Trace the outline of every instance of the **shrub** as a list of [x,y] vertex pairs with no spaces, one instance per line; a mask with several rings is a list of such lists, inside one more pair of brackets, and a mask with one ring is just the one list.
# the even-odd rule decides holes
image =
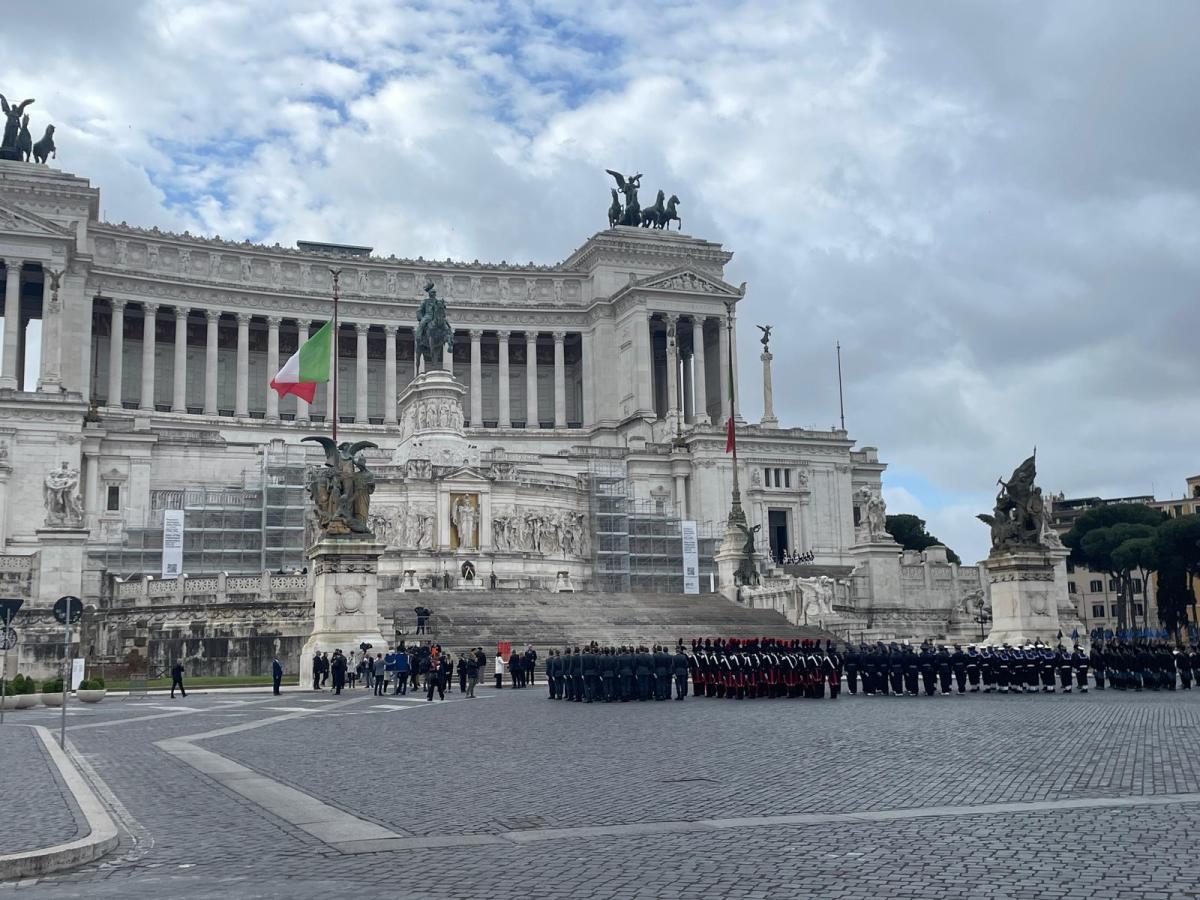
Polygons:
[[33,694],[38,692],[38,686],[36,681],[21,674],[17,674],[12,681],[12,693],[15,695],[24,695]]
[[42,692],[48,694],[63,693],[63,680],[60,678],[56,678],[45,681],[42,686]]
[[104,678],[100,676],[96,676],[90,679],[94,686],[95,687],[91,689],[104,689],[106,686]]
[[79,686],[79,690],[100,690],[104,689],[105,685],[102,678],[96,678],[94,679],[86,679],[81,682]]

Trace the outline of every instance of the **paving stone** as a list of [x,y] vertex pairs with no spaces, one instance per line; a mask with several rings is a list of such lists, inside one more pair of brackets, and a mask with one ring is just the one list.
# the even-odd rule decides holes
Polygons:
[[74,800],[62,781],[38,734],[31,728],[11,723],[19,714],[9,713],[0,731],[0,855],[30,851],[70,841],[87,833],[87,826]]

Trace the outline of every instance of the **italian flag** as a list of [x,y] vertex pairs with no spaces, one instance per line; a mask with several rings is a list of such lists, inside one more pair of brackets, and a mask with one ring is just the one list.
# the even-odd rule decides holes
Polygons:
[[331,323],[327,323],[307,339],[287,361],[270,382],[270,387],[276,390],[281,397],[292,393],[310,404],[314,400],[317,384],[329,381],[331,345]]

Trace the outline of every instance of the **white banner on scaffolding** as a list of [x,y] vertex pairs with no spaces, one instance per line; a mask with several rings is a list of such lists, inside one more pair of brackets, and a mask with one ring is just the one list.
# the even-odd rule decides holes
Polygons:
[[700,587],[698,556],[698,539],[697,522],[693,520],[683,520],[681,524],[684,594],[700,594]]
[[161,578],[176,578],[182,573],[183,540],[184,534],[184,510],[164,510],[163,540],[162,545],[162,563]]

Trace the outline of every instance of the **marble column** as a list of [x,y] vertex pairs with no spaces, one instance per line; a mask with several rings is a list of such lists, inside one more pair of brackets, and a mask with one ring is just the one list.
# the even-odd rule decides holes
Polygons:
[[[267,316],[268,331],[267,368],[268,378],[273,378],[279,369],[279,330],[283,319],[278,316]],[[272,422],[279,422],[279,394],[272,388],[268,387],[266,394],[266,419]]]
[[109,364],[108,406],[120,408],[122,397],[123,330],[124,324],[124,312],[126,301],[113,299],[111,303]]
[[6,548],[8,530],[7,526],[8,520],[8,482],[12,472],[12,467],[6,463],[0,463],[0,552]]
[[236,376],[235,409],[235,416],[242,417],[248,416],[249,350],[249,325],[251,318],[251,314],[239,313],[236,315],[237,327]]
[[394,325],[384,325],[385,341],[385,406],[383,420],[385,424],[393,425],[397,423],[397,366],[396,339],[398,327]]
[[554,349],[554,428],[565,428],[567,424],[566,417],[565,364],[565,332],[557,331],[553,333]]
[[90,528],[94,523],[99,512],[100,493],[99,488],[99,454],[94,452],[85,454],[84,488],[85,492],[85,524]]
[[707,370],[704,341],[704,324],[705,318],[692,318],[692,335],[694,362],[693,395],[694,415],[694,423],[698,425],[706,425],[710,423],[707,401]]
[[763,366],[763,415],[760,423],[763,427],[774,428],[778,427],[778,421],[773,412],[773,390],[771,364],[774,356],[768,350],[764,350],[760,356]]
[[154,410],[156,334],[156,321],[158,308],[158,304],[143,303],[143,328],[140,409],[150,411]]
[[693,372],[693,353],[689,350],[681,352],[682,392],[681,412],[685,422],[692,423],[695,419]]
[[718,362],[719,382],[719,387],[721,394],[721,425],[725,424],[731,415],[730,396],[730,385],[731,373],[729,367],[729,340],[730,332],[726,322],[722,322],[718,330],[718,352],[720,357]]
[[482,330],[472,329],[469,333],[471,345],[471,364],[469,388],[470,392],[470,425],[477,428],[482,426],[483,419],[482,386],[482,355],[481,350]]
[[[296,406],[295,421],[305,423],[310,422],[310,406],[308,402],[296,396]],[[311,320],[297,320],[297,348],[305,342],[308,338],[311,325]]]
[[41,338],[41,353],[37,391],[56,393],[61,392],[61,363],[62,307],[58,295],[59,283],[64,273],[61,269],[54,273],[43,263],[42,333]]
[[688,519],[688,509],[686,487],[686,474],[674,473],[675,499],[677,514],[683,519]]
[[645,311],[645,320],[634,324],[635,356],[634,386],[637,399],[637,408],[636,413],[649,418],[656,418],[655,391],[655,369],[653,359],[653,344],[651,336],[653,312]]
[[539,427],[537,369],[537,343],[538,333],[534,331],[525,331],[526,354],[526,429],[535,429]]
[[5,262],[6,268],[6,288],[4,314],[5,327],[3,345],[2,375],[0,375],[0,388],[18,389],[18,364],[21,333],[20,322],[20,300],[22,260],[7,258]]
[[504,330],[498,332],[499,385],[498,398],[499,396],[498,428],[511,428],[509,364],[509,349],[510,331]]
[[581,332],[581,375],[583,399],[582,422],[584,426],[592,425],[596,422],[595,393],[594,356],[595,337],[592,330]]
[[678,372],[679,368],[677,339],[678,315],[670,314],[665,317],[667,325],[665,354],[666,358],[666,367],[665,371],[667,395],[667,420],[673,422],[679,417]]
[[218,359],[218,335],[221,312],[217,310],[205,310],[207,327],[206,342],[205,375],[204,414],[214,416],[218,414],[218,376],[219,372]]
[[185,307],[176,307],[174,311],[175,315],[172,397],[172,404],[171,411],[175,413],[186,413],[187,345],[187,326],[190,310]]
[[355,424],[365,424],[369,422],[368,383],[368,337],[370,325],[366,323],[356,323],[356,373]]

